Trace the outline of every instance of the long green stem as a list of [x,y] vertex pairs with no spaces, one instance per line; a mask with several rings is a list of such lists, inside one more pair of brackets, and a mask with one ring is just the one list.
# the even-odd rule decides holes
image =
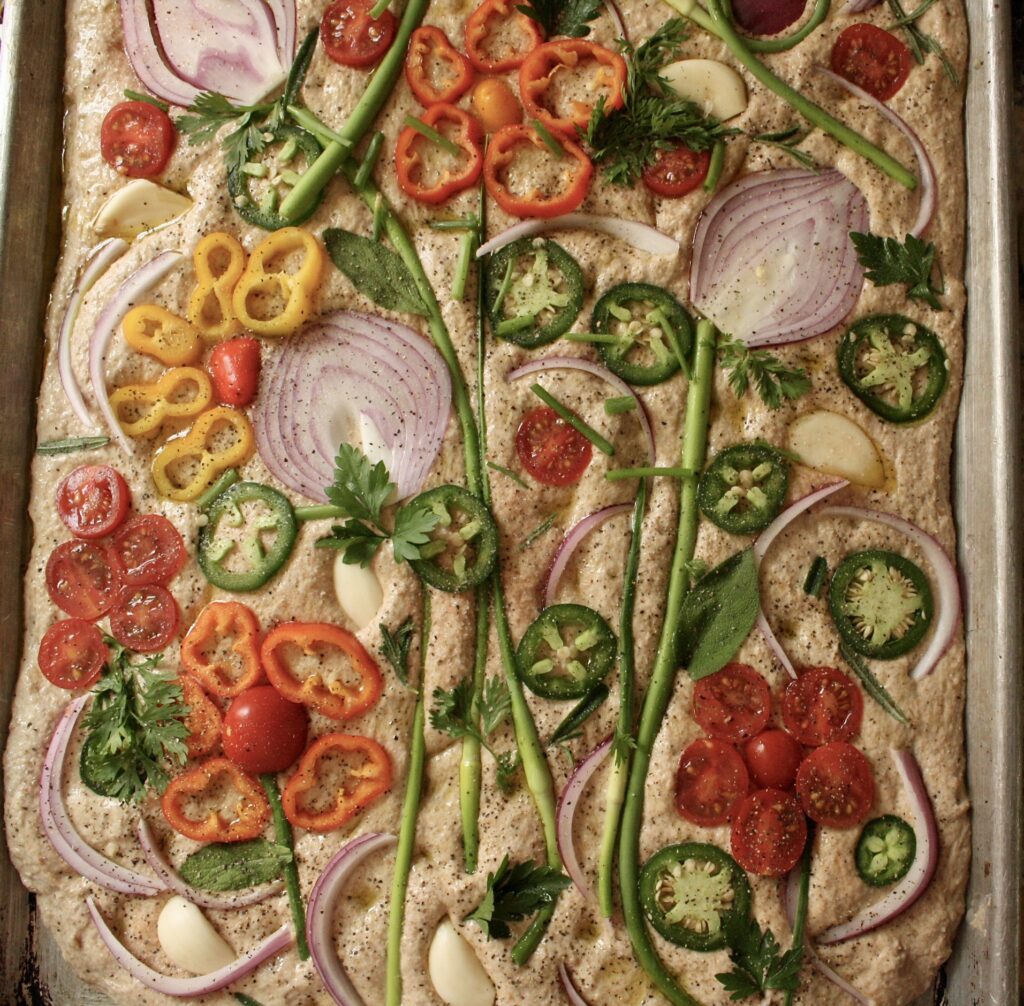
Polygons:
[[293,856],[284,868],[283,873],[293,921],[297,951],[300,960],[305,961],[310,955],[306,935],[305,914],[296,862],[294,856],[294,846],[292,830],[283,809],[277,778],[275,774],[262,774],[260,780],[272,809],[276,842],[292,851]]
[[[800,864],[800,885],[793,929],[792,948],[804,948],[808,909],[813,839],[813,832],[809,832]],[[784,1002],[786,1006],[792,1006],[794,993],[787,990]]]
[[401,962],[401,948],[408,884],[415,843],[417,820],[422,790],[426,757],[424,736],[425,706],[425,674],[431,626],[431,607],[429,589],[424,586],[420,638],[420,662],[417,701],[414,709],[406,789],[403,803],[391,892],[386,954],[386,1006],[400,1006],[402,995]]
[[[761,39],[745,37],[744,42],[753,52],[776,53],[787,51],[793,48],[805,39],[825,21],[829,12],[831,0],[816,0],[815,6],[810,17],[802,26],[792,33],[780,38],[770,39]],[[731,21],[732,17],[731,0],[724,0],[724,8]]]
[[702,468],[706,451],[711,392],[716,350],[716,331],[710,322],[703,320],[698,323],[693,375],[688,391],[680,466],[695,473],[681,480],[678,529],[669,578],[664,619],[651,678],[644,700],[624,802],[619,847],[620,894],[627,929],[638,961],[665,997],[675,1006],[700,1006],[661,962],[647,931],[639,898],[639,842],[643,816],[645,786],[654,744],[671,697],[676,673],[676,640],[680,607],[691,583],[687,567],[694,554],[699,514],[696,501],[698,478],[696,474]]

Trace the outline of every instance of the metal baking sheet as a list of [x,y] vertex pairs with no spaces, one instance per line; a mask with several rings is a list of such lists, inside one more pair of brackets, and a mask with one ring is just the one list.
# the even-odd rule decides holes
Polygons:
[[[966,588],[968,780],[973,804],[973,851],[966,920],[933,995],[916,1006],[1008,1006],[1021,1001],[1020,918],[1021,613],[1021,443],[1016,253],[1013,218],[1013,144],[1010,131],[1010,5],[968,0],[971,46],[967,96],[968,218],[967,275],[969,302],[965,384],[956,441],[955,506],[960,538],[959,561]],[[21,651],[22,585],[31,531],[26,518],[28,469],[34,437],[34,400],[41,373],[45,309],[59,248],[62,86],[64,55],[64,0],[6,0],[0,41],[0,410],[0,686],[0,724],[5,734]],[[4,1006],[100,1006],[107,1001],[81,984],[67,969],[35,918],[33,903],[9,861],[0,828],[0,997]]]

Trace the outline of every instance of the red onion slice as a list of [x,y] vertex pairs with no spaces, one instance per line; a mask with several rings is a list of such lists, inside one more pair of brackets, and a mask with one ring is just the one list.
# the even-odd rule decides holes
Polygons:
[[629,36],[624,19],[615,0],[605,0],[605,8],[613,24],[617,39],[629,42]]
[[833,329],[854,307],[863,283],[863,272],[848,232],[867,228],[868,204],[860,190],[837,170],[815,172],[793,169],[753,173],[724,188],[706,208],[694,236],[691,276],[691,302],[721,329],[751,346],[777,345],[809,339]]
[[[850,484],[848,480],[841,480],[812,491],[786,508],[758,537],[753,546],[754,560],[759,566],[770,547],[781,532],[814,505]],[[791,678],[796,679],[797,675],[795,668],[785,651],[777,639],[766,618],[763,609],[759,611],[757,625],[763,637]]]
[[623,503],[608,506],[587,516],[576,523],[566,535],[556,551],[549,571],[545,590],[544,605],[549,606],[555,603],[555,598],[561,578],[576,549],[589,534],[608,520],[620,514],[632,512],[634,508],[634,503]]
[[577,766],[568,780],[559,800],[556,822],[556,835],[559,852],[568,875],[585,899],[591,898],[591,892],[577,857],[573,837],[573,824],[575,812],[578,802],[591,778],[610,752],[613,738],[609,737]]
[[167,888],[161,881],[117,864],[90,847],[76,831],[65,806],[62,791],[63,764],[70,741],[79,718],[90,697],[86,694],[73,700],[65,709],[52,736],[44,761],[40,781],[40,814],[44,832],[54,849],[69,866],[88,880],[106,889],[125,894],[151,896],[160,893]]
[[397,843],[396,837],[390,834],[370,833],[358,837],[347,844],[331,859],[314,886],[308,902],[306,919],[309,945],[313,961],[327,991],[338,1006],[364,1006],[364,1001],[355,988],[338,958],[333,933],[333,912],[339,893],[353,872],[367,856],[378,850]]
[[510,227],[481,245],[477,252],[477,259],[490,254],[521,238],[534,236],[556,230],[582,229],[603,233],[623,241],[640,251],[663,256],[674,256],[680,252],[680,244],[675,239],[651,226],[637,221],[585,213],[570,213],[554,218],[525,220]]
[[572,974],[564,962],[560,962],[557,968],[558,976],[570,1006],[592,1006],[581,994],[575,984]]
[[932,536],[911,522],[894,514],[852,506],[831,506],[822,511],[823,515],[850,517],[880,523],[900,532],[916,544],[924,554],[935,575],[935,590],[936,614],[934,628],[930,642],[910,673],[911,679],[917,681],[931,673],[952,643],[960,619],[961,599],[959,582],[955,567],[941,544]]
[[88,910],[103,942],[116,961],[135,979],[156,992],[176,998],[193,998],[217,991],[237,981],[255,970],[258,966],[293,943],[292,927],[287,923],[230,964],[206,975],[184,978],[166,976],[154,970],[134,956],[117,938],[107,925],[91,896],[86,899]]
[[825,945],[838,943],[870,932],[888,923],[909,909],[926,891],[936,872],[939,853],[939,835],[933,808],[917,761],[910,750],[891,749],[891,752],[907,798],[910,803],[916,840],[915,858],[907,875],[879,901],[861,911],[849,921],[829,928],[818,936],[818,942]]
[[572,369],[585,372],[602,380],[613,388],[622,396],[629,396],[636,401],[638,418],[648,443],[650,461],[653,466],[656,462],[656,447],[653,430],[643,401],[630,385],[606,368],[594,362],[576,357],[551,357],[531,361],[509,372],[506,376],[506,381],[512,382],[530,374],[553,369]]
[[845,14],[850,14],[861,13],[877,5],[882,0],[849,0],[840,13]]
[[800,19],[806,7],[806,0],[732,0],[732,10],[735,20],[745,32],[758,35],[774,35],[781,32]]
[[110,238],[95,246],[86,261],[69,300],[63,317],[58,339],[57,350],[58,370],[62,386],[68,401],[80,422],[87,428],[94,428],[94,420],[82,396],[72,365],[71,342],[74,328],[84,299],[95,283],[117,259],[121,257],[129,247],[128,242],[118,238]]
[[129,453],[132,449],[132,444],[117,420],[109,403],[104,371],[105,357],[111,340],[128,311],[147,295],[177,266],[184,256],[180,251],[168,250],[158,254],[127,277],[118,288],[99,316],[90,340],[89,353],[90,376],[93,390],[100,411],[113,438]]
[[917,216],[909,232],[912,236],[919,238],[926,232],[935,212],[937,204],[937,178],[931,158],[919,137],[906,121],[888,106],[862,88],[824,66],[816,65],[815,69],[854,96],[875,109],[904,135],[912,147],[920,169],[920,202]]
[[159,848],[146,819],[142,817],[139,822],[137,834],[147,862],[167,889],[175,892],[201,908],[229,910],[247,907],[261,902],[280,891],[284,885],[280,882],[247,890],[217,893],[202,890],[189,886],[170,865]]

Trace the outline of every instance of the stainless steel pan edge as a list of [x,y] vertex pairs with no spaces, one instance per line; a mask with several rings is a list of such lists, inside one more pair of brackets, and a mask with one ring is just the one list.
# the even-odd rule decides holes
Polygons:
[[[917,1006],[1010,1006],[1022,999],[1020,964],[1021,718],[1020,713],[1022,533],[1020,513],[1021,467],[1019,357],[1010,119],[1011,81],[1009,6],[984,0],[967,0],[972,41],[967,101],[968,211],[967,281],[970,294],[965,387],[956,439],[955,487],[961,570],[966,584],[965,611],[968,651],[968,776],[974,811],[973,855],[966,920],[937,991]],[[4,365],[0,370],[0,609],[0,724],[5,734],[20,656],[22,613],[21,584],[30,532],[25,520],[28,468],[34,436],[34,391],[39,381],[45,308],[59,242],[64,0],[7,0],[0,46],[0,336]],[[73,1006],[104,1003],[63,968],[50,940],[36,940],[31,902],[10,863],[0,828],[0,998],[3,1004],[50,1003]]]

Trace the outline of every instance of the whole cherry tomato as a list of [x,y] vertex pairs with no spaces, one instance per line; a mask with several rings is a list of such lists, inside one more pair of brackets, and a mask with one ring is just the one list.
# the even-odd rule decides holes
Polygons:
[[249,405],[255,397],[258,389],[261,361],[259,343],[254,337],[242,336],[218,344],[211,353],[209,365],[216,397],[221,404],[242,407]]
[[775,729],[765,730],[748,740],[743,747],[743,755],[754,783],[760,787],[782,790],[788,790],[793,787],[803,754],[802,746],[786,731]]
[[264,685],[247,689],[232,700],[224,718],[223,731],[223,745],[226,756],[241,768],[254,773],[274,773],[283,771],[290,767],[305,750],[308,730],[308,716],[304,706],[288,701],[272,686]]

